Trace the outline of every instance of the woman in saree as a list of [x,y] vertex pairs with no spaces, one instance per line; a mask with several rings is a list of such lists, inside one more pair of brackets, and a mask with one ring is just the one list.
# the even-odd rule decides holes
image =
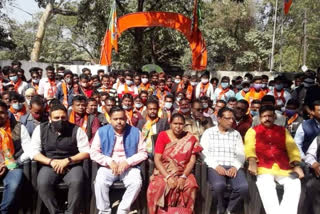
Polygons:
[[151,177],[150,178],[150,183],[147,192],[147,197],[149,214],[155,214],[168,213],[175,208],[191,214],[193,211],[196,194],[196,191],[198,187],[195,177],[191,172],[196,161],[196,155],[201,152],[202,148],[199,144],[197,138],[190,133],[183,131],[185,123],[185,119],[183,115],[179,113],[175,113],[172,117],[169,130],[160,132],[158,136],[155,148],[155,154],[154,158],[155,164],[155,168]]

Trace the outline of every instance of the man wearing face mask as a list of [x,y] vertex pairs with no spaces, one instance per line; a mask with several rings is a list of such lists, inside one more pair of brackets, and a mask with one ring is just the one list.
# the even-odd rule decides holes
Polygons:
[[79,82],[80,88],[79,87],[80,94],[84,95],[85,97],[90,98],[95,91],[92,88],[90,84],[90,80],[91,80],[89,76],[85,74],[81,74],[79,78]]
[[284,116],[285,116],[287,120],[287,124],[286,127],[289,131],[292,136],[295,136],[295,134],[299,126],[303,121],[303,118],[299,115],[298,111],[299,103],[298,101],[294,99],[290,99],[287,103],[285,109]]
[[151,85],[150,85],[149,81],[149,77],[148,73],[142,73],[141,78],[141,83],[138,90],[139,90],[139,94],[142,91],[149,91]]
[[140,112],[141,114],[146,110],[146,106],[143,104],[140,96],[138,96],[134,98],[134,111]]
[[89,141],[93,138],[96,132],[100,126],[100,123],[98,119],[95,115],[88,115],[86,112],[87,103],[87,99],[85,96],[81,95],[76,95],[78,96],[73,97],[72,104],[72,108],[68,115],[69,115],[69,122],[78,126],[84,131],[85,131],[88,137]]
[[275,85],[273,90],[268,93],[268,95],[271,95],[275,97],[276,103],[275,108],[280,111],[281,111],[281,108],[285,106],[286,102],[290,99],[291,99],[291,96],[289,92],[284,89],[283,79],[281,77],[277,77],[273,80],[275,81]]
[[48,209],[50,214],[59,213],[65,213],[59,209],[55,192],[56,184],[63,181],[68,185],[68,205],[66,213],[81,213],[81,200],[84,194],[83,188],[84,186],[84,176],[82,164],[82,161],[89,158],[90,149],[87,135],[79,126],[69,123],[66,108],[61,104],[56,104],[51,107],[50,111],[49,122],[46,122],[36,127],[32,136],[32,142],[30,150],[30,158],[42,164],[38,174],[37,185],[40,197]]
[[25,100],[24,97],[16,92],[12,91],[9,95],[10,106],[9,110],[14,116],[17,122],[18,121],[19,121],[21,116],[25,115],[26,113],[26,108],[24,104]]
[[30,102],[33,96],[34,97],[36,94],[36,92],[34,88],[28,88],[25,92],[25,104],[26,108],[29,108]]
[[187,119],[186,119],[184,131],[192,133],[199,141],[201,137],[205,130],[213,126],[213,123],[210,117],[206,117],[203,115],[203,111],[202,104],[200,100],[197,99],[193,101],[191,107],[191,117]]
[[[311,114],[312,116],[312,112],[311,107],[314,101],[319,100],[320,100],[320,87],[319,82],[317,82],[319,84],[314,84],[315,76],[312,77],[313,82],[309,80],[310,81],[307,85],[306,81],[309,79],[307,77],[304,82],[304,87],[308,88],[307,89],[305,98],[304,103],[304,109],[309,116],[309,119]],[[316,80],[319,81],[319,78]]]
[[179,108],[174,111],[173,114],[175,113],[179,113],[183,115],[186,118],[184,119],[191,118],[191,108],[189,99],[185,98],[182,98],[179,102]]
[[251,103],[250,110],[250,114],[251,118],[255,118],[254,117],[259,115],[259,110],[261,107],[261,101],[259,100],[253,100]]
[[123,98],[122,96],[121,105],[124,110],[125,110],[127,121],[128,124],[132,126],[136,126],[139,120],[143,118],[139,111],[134,111],[133,106],[133,96],[130,94],[124,94]]
[[44,106],[44,102],[43,98],[39,95],[37,95],[33,97],[32,96],[29,107],[29,112],[26,114],[22,116],[21,115],[20,121],[27,129],[30,136],[31,137],[34,130],[36,126],[40,125],[40,123],[48,121],[47,115],[45,114],[43,106]]
[[174,109],[173,107],[174,97],[172,94],[168,94],[165,98],[164,107],[160,110],[162,111],[162,115],[161,118],[165,118],[170,124],[172,114]]
[[250,92],[247,92],[244,98],[244,99],[248,101],[250,105],[253,100],[261,100],[263,96],[267,93],[262,89],[262,77],[260,76],[255,76],[252,81],[252,86],[249,91]]
[[250,88],[250,82],[246,81],[244,81],[243,83],[242,81],[241,87],[242,85],[242,89],[236,94],[236,98],[237,100],[241,100],[245,98],[246,94],[249,92]]
[[58,67],[56,73],[56,78],[58,81],[62,81],[64,77],[64,73],[66,69],[64,68],[66,67]]
[[15,91],[20,94],[24,94],[25,90],[28,88],[28,84],[19,77],[16,70],[14,69],[10,69],[8,73],[10,82],[10,85],[11,83],[14,87],[14,91]]
[[125,94],[130,94],[134,97],[138,95],[138,89],[134,84],[133,79],[133,75],[128,73],[125,76],[125,84],[120,85],[117,91],[119,98],[120,98]]
[[3,183],[4,189],[2,199],[0,206],[0,212],[5,214],[9,213],[13,213],[14,206],[18,206],[15,202],[16,197],[22,193],[18,190],[21,190],[21,185],[23,181],[23,170],[20,166],[20,163],[27,159],[28,159],[28,154],[24,153],[30,144],[30,137],[26,128],[21,124],[11,120],[8,115],[8,106],[4,102],[0,100],[0,139],[1,143],[0,162],[0,179]]
[[201,76],[201,82],[196,86],[195,91],[195,97],[198,99],[204,96],[211,97],[212,97],[214,92],[212,84],[209,81],[209,74],[208,72],[204,72]]
[[51,99],[55,98],[57,88],[60,83],[59,81],[55,79],[55,74],[54,70],[55,70],[53,66],[48,66],[46,69],[47,74],[47,78],[40,79],[38,93],[39,95],[43,95],[47,100],[51,100]]
[[189,81],[188,76],[184,75],[182,80],[181,80],[179,84],[177,84],[176,93],[177,95],[177,93],[181,93],[181,92],[185,94],[185,97],[190,101],[192,100],[193,92],[193,88]]
[[235,97],[235,95],[234,91],[230,89],[230,78],[226,76],[224,76],[223,78],[222,76],[221,82],[219,88],[217,88],[213,94],[212,99],[214,104],[216,104],[217,100],[222,100],[226,101],[229,100],[230,97]]
[[72,105],[72,100],[74,95],[73,80],[73,74],[71,70],[65,70],[64,76],[64,80],[58,87],[56,95],[56,98],[59,99],[62,104],[67,108]]
[[147,115],[146,118],[140,119],[137,125],[137,128],[139,128],[142,134],[144,141],[146,144],[146,148],[148,153],[153,154],[152,136],[158,134],[162,131],[168,130],[169,128],[169,124],[167,120],[166,119],[162,119],[158,117],[159,105],[158,101],[154,99],[152,99],[147,102],[146,108],[147,107],[146,111]]
[[39,87],[40,77],[39,73],[38,72],[38,68],[31,68],[30,71],[31,79],[30,79],[28,84],[28,88],[34,88],[36,91],[37,92]]

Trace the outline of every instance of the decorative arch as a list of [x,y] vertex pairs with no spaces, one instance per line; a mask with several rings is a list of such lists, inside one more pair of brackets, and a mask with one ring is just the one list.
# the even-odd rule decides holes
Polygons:
[[[158,26],[163,27],[174,29],[182,33],[188,41],[192,52],[192,70],[202,70],[206,69],[207,63],[207,51],[204,40],[200,31],[196,26],[193,30],[192,27],[192,20],[184,15],[178,13],[168,12],[139,12],[128,14],[123,16],[118,19],[117,31],[118,37],[125,31],[131,28],[142,27],[154,27]],[[107,29],[102,45],[100,61],[100,64],[110,66],[112,61],[112,53],[111,36],[111,32]]]

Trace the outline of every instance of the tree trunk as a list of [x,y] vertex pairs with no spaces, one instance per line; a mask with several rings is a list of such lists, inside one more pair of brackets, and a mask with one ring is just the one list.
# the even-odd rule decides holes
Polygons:
[[31,61],[36,62],[38,61],[40,57],[40,53],[43,40],[45,33],[46,27],[52,13],[53,9],[53,4],[50,2],[49,2],[46,7],[39,22],[38,30],[36,36],[36,37],[31,54]]

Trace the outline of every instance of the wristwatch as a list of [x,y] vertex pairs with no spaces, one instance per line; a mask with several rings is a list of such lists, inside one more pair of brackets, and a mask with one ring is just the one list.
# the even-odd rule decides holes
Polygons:
[[68,159],[69,163],[68,164],[72,163],[72,161],[71,157],[66,158]]

